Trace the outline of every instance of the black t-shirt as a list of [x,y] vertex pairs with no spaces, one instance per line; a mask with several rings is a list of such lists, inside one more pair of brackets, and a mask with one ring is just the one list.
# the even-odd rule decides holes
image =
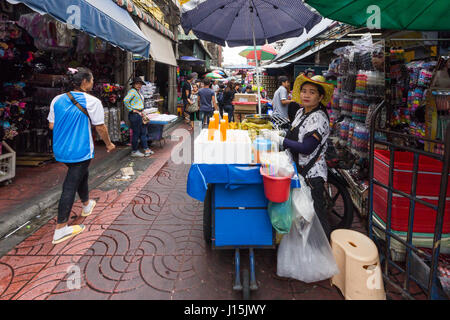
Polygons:
[[[192,90],[191,84],[190,83],[186,81],[183,86],[182,89],[182,99],[185,101],[190,98]],[[186,91],[190,92],[189,93],[188,97],[187,95],[186,97]]]
[[224,91],[223,100],[223,104],[224,106],[229,105],[231,105],[234,98],[234,91],[229,90],[225,89]]

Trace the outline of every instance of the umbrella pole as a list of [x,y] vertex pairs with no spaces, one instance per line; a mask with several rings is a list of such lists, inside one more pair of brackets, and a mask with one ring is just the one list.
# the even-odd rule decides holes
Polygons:
[[261,114],[261,110],[260,91],[260,84],[259,73],[256,44],[255,34],[254,17],[253,12],[253,8],[251,5],[251,0],[249,0],[249,4],[252,9],[251,11],[252,15],[252,31],[254,48],[256,67],[256,72],[257,84],[258,92],[257,96],[258,102],[258,114]]

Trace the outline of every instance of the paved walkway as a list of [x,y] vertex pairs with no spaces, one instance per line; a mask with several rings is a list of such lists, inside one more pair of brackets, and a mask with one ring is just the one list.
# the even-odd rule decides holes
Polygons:
[[[204,244],[202,228],[202,216],[203,204],[186,195],[186,183],[189,166],[185,165],[180,166],[168,161],[174,143],[169,143],[157,156],[151,166],[132,184],[124,192],[95,190],[90,194],[99,202],[93,214],[86,218],[77,217],[75,221],[86,225],[87,229],[81,234],[67,242],[57,245],[51,244],[55,222],[55,218],[0,259],[0,299],[160,299],[164,300],[203,299],[241,299],[241,294],[232,290],[234,275],[233,250],[213,251]],[[312,284],[306,284],[295,280],[281,279],[276,276],[276,250],[256,250],[256,268],[259,290],[252,293],[252,299],[281,299],[285,300],[300,299],[342,299],[341,294],[326,281]],[[68,289],[68,269],[77,265],[81,271],[81,289]],[[74,214],[81,212],[81,203],[74,205]],[[355,218],[355,229],[361,229],[360,223]],[[247,264],[247,254],[242,254],[243,264]]]

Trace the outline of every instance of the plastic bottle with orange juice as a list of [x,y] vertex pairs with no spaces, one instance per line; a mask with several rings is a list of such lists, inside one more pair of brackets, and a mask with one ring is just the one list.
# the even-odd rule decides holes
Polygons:
[[215,130],[216,125],[215,122],[215,118],[210,118],[209,124],[208,127],[208,139],[209,141],[213,141],[214,139],[214,133],[216,129]]
[[218,131],[219,128],[220,120],[220,115],[219,111],[214,111],[214,116],[213,116],[215,120],[215,127]]
[[226,141],[227,139],[227,132],[228,126],[226,122],[226,120],[221,120],[220,123],[220,137],[222,142]]
[[228,113],[223,113],[223,118],[226,122],[228,125],[229,121],[229,118]]

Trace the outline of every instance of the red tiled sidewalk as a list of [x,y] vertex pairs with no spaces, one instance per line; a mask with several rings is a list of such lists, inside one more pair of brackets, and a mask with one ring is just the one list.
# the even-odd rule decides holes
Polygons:
[[[46,299],[52,291],[67,274],[67,268],[77,263],[90,247],[97,243],[100,237],[120,214],[128,206],[138,193],[166,162],[169,158],[173,143],[169,143],[164,150],[154,155],[155,160],[149,168],[126,190],[119,195],[116,190],[105,192],[101,190],[95,190],[91,191],[91,197],[97,200],[97,205],[92,215],[86,218],[79,217],[72,223],[84,223],[87,228],[82,234],[58,245],[53,245],[51,241],[56,221],[56,217],[2,258],[0,260],[0,299]],[[82,203],[78,202],[74,206],[72,215],[79,215]]]
[[[67,242],[54,246],[51,242],[55,221],[50,222],[0,260],[0,299],[181,299],[241,299],[241,293],[233,291],[234,270],[232,250],[211,250],[203,240],[202,224],[203,204],[186,195],[186,183],[189,166],[166,163],[175,144],[170,142],[162,152],[158,152],[153,156],[155,161],[129,188],[119,195],[114,191],[104,192],[96,189],[92,196],[99,198],[97,207],[91,217],[75,219],[77,223],[82,222],[88,227],[83,233]],[[276,276],[276,250],[256,250],[256,276],[260,290],[252,293],[252,299],[342,299],[340,293],[326,281],[310,284],[288,279],[281,279]],[[68,268],[76,265],[81,271],[81,288],[73,291],[68,288]],[[242,253],[242,265],[247,265],[248,256]],[[81,207],[78,203],[75,212],[81,212]]]
[[[26,202],[63,183],[67,170],[66,166],[61,163],[48,163],[41,167],[16,167],[16,175],[11,184],[6,186],[0,186],[0,215]],[[104,145],[100,144],[95,144],[95,157],[92,162],[91,166],[101,162],[102,160],[111,155],[112,154],[107,153]]]

